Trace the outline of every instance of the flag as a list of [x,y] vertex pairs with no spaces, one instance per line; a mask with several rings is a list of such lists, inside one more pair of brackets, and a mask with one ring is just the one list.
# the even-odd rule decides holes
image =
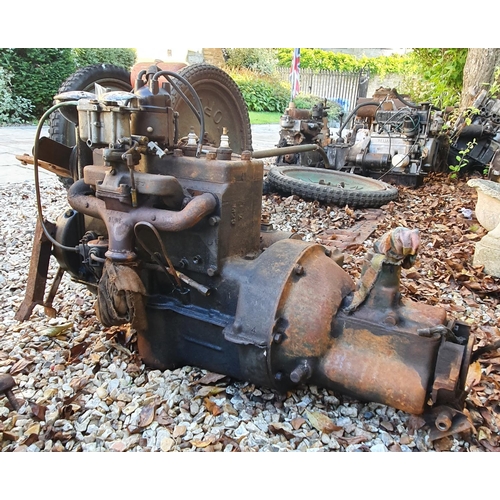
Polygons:
[[300,67],[300,48],[295,48],[293,54],[291,66],[290,78],[291,84],[291,100],[293,100],[296,95],[300,92],[300,77],[299,73]]

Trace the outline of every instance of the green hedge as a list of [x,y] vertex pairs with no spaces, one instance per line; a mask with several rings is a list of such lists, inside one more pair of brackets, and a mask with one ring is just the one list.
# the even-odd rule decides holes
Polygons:
[[135,63],[136,59],[136,50],[129,48],[73,48],[72,52],[75,63],[78,68],[96,64],[105,63],[123,67],[129,71]]
[[[9,77],[8,87],[14,100],[21,99],[23,103],[29,102],[32,106],[32,110],[29,120],[38,119],[52,104],[53,98],[62,83],[79,68],[89,65],[101,63],[113,64],[130,69],[136,61],[136,49],[123,49],[117,48],[103,49],[82,48],[0,48],[0,66]],[[2,114],[4,122],[17,122],[19,117],[13,110]],[[27,110],[26,106],[22,109]]]
[[[405,73],[412,65],[412,61],[409,55],[400,55],[382,56],[371,58],[364,56],[359,58],[353,55],[322,50],[320,49],[300,48],[300,66],[304,69],[337,71],[342,72],[349,72],[358,71],[364,68],[369,69],[372,74],[384,75],[390,73]],[[290,67],[293,54],[293,48],[278,48],[277,53],[279,66]]]
[[53,97],[56,93],[62,81],[75,71],[76,66],[70,49],[64,48],[60,49],[54,48],[1,48],[0,53],[0,67],[4,68],[11,76],[12,91],[15,96],[30,100],[33,106],[33,113],[35,117],[40,117],[47,108],[51,105]]
[[289,103],[290,95],[290,85],[276,78],[261,76],[250,71],[232,71],[228,70],[230,75],[237,84],[241,91],[244,99],[248,107],[249,111],[268,112],[283,112]]

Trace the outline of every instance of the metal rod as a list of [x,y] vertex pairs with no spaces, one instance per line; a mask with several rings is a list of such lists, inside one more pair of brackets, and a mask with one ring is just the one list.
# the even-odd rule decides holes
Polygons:
[[256,159],[260,159],[265,158],[276,156],[312,151],[317,151],[322,157],[324,161],[326,168],[331,168],[328,158],[324,149],[320,146],[316,144],[310,144],[308,145],[301,145],[291,146],[280,148],[274,148],[266,150],[254,151],[252,153],[252,157]]

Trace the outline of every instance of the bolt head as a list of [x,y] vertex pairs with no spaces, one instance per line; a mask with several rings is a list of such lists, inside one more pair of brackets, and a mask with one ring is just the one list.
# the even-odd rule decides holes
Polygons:
[[304,272],[304,267],[302,265],[298,264],[296,264],[294,268],[294,271],[296,275],[302,275]]

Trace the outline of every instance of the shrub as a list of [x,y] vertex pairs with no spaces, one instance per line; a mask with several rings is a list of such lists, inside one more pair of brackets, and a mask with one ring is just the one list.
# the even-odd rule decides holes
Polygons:
[[75,48],[71,50],[76,66],[79,68],[91,65],[103,63],[111,64],[122,67],[123,67],[129,71],[136,61],[136,50],[129,48]]
[[277,65],[278,61],[276,50],[268,48],[228,48],[223,49],[226,65],[230,70],[247,69],[263,75],[272,75]]
[[6,70],[0,67],[0,124],[5,124],[9,123],[13,124],[26,122],[30,119],[33,106],[29,100],[22,97],[16,96],[13,95],[10,82],[11,76]]
[[[382,76],[388,73],[403,73],[407,71],[412,62],[408,55],[400,55],[382,56],[371,58],[365,56],[358,58],[353,55],[322,50],[321,49],[301,48],[301,53],[300,66],[304,69],[337,71],[342,72],[354,72],[363,69],[369,69],[371,74],[378,74]],[[290,67],[293,53],[293,48],[281,48],[277,50],[278,62],[279,66]]]
[[61,83],[76,69],[70,49],[61,48],[1,48],[0,53],[0,67],[4,68],[11,76],[12,91],[15,96],[31,101],[34,107],[33,112],[35,117],[39,117],[51,106],[53,97],[57,92]]
[[259,75],[247,70],[248,71],[228,71],[241,90],[243,97],[248,107],[249,111],[283,112],[289,103],[290,95],[290,85],[280,81],[276,78]]
[[[325,105],[325,99],[320,97],[309,94],[305,94],[299,93],[294,99],[294,103],[296,107],[300,109],[307,109],[311,110],[313,106],[321,102]],[[343,112],[343,108],[336,101],[326,100],[326,106],[328,114],[328,123],[332,126],[331,124],[338,122],[340,113]]]

